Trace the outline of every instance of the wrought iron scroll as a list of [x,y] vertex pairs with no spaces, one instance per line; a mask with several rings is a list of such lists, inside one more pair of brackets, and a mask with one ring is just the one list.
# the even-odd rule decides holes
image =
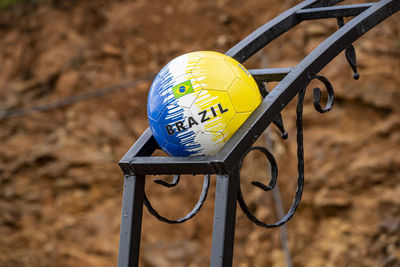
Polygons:
[[[189,220],[195,216],[199,212],[201,208],[204,203],[207,196],[210,183],[210,175],[208,174],[204,176],[202,192],[201,193],[198,201],[192,210],[192,211],[183,217],[177,220],[169,219],[159,214],[152,206],[145,192],[144,193],[144,204],[147,208],[150,213],[159,220],[171,224],[175,224],[182,223]],[[180,175],[175,175],[172,183],[168,183],[162,180],[156,179],[154,182],[169,188],[176,186],[179,182],[180,178]]]
[[[281,113],[278,113],[277,117],[273,120],[274,125],[279,129],[281,133],[281,137],[284,139],[286,139],[288,138],[288,134],[285,129],[284,126],[282,118]],[[265,86],[264,82],[258,81],[257,80],[257,84],[260,92],[263,98],[265,98],[269,93]]]
[[164,181],[160,179],[155,179],[154,182],[158,184],[162,185],[168,188],[174,187],[179,184],[180,179],[180,175],[178,174],[176,175],[174,175],[173,181],[170,183]]
[[[277,222],[270,224],[263,222],[256,217],[250,210],[244,198],[240,185],[239,184],[238,197],[238,201],[242,210],[249,220],[259,226],[267,228],[273,228],[278,227],[286,223],[293,216],[297,209],[300,202],[304,186],[304,160],[303,137],[303,106],[306,87],[305,87],[299,91],[297,100],[296,113],[297,145],[297,163],[298,171],[297,186],[294,199],[287,213],[280,219]],[[267,192],[273,189],[277,182],[278,178],[278,169],[276,161],[273,155],[266,148],[257,146],[251,146],[240,160],[239,168],[239,172],[245,158],[250,151],[257,150],[263,153],[267,158],[270,164],[271,176],[268,186],[258,181],[252,181],[251,184]],[[334,102],[334,90],[331,84],[327,78],[323,76],[315,75],[309,82],[314,79],[317,79],[323,83],[326,89],[328,97],[326,106],[322,109],[321,104],[321,89],[317,87],[313,89],[313,101],[315,109],[319,112],[322,113],[328,112],[332,107]]]
[[[358,80],[360,76],[357,69],[356,53],[353,45],[351,43],[345,50],[345,55],[348,62],[353,71],[353,79]],[[339,27],[340,28],[344,26],[344,21],[343,17],[337,17],[337,23]]]

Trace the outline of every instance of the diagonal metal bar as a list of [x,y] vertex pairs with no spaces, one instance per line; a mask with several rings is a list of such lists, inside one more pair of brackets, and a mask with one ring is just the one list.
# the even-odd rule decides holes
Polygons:
[[307,7],[308,8],[315,8],[327,6],[332,6],[337,4],[338,3],[344,1],[342,0],[322,0],[322,1],[314,3]]
[[147,156],[152,153],[157,149],[158,145],[155,140],[149,127],[144,132],[134,144],[129,151],[125,154],[121,160],[121,162],[129,162],[133,157],[146,156]]
[[291,68],[269,68],[265,69],[253,69],[249,70],[250,74],[253,76],[256,81],[267,82],[280,81],[293,69]]
[[370,7],[376,3],[366,3],[364,4],[345,5],[341,6],[327,7],[315,8],[303,9],[296,12],[297,17],[303,20],[309,20],[329,18],[342,17],[356,16],[363,12]]
[[323,1],[309,0],[301,3],[286,11],[281,14],[257,29],[241,41],[236,45],[227,51],[225,54],[232,57],[241,63],[245,61],[265,46],[270,42],[278,37],[298,24],[303,20],[295,15],[299,10],[310,7],[316,7],[329,5],[333,5],[343,0],[329,1]]

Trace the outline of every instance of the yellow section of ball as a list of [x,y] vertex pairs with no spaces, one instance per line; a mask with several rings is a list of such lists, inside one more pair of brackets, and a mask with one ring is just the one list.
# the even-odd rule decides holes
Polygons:
[[[248,71],[238,62],[232,58],[221,53],[205,51],[196,52],[200,59],[190,72],[191,79],[202,89],[190,109],[192,114],[196,121],[200,121],[198,127],[203,132],[208,132],[212,135],[218,132],[223,134],[224,143],[231,137],[261,102],[262,98],[257,85],[254,79]],[[205,120],[200,119],[206,111]],[[220,138],[218,144],[220,144]]]
[[232,102],[236,112],[252,112],[261,102],[261,96],[258,87],[250,87],[246,82],[241,79],[235,79],[228,89],[228,94]]
[[231,121],[229,125],[227,126],[223,132],[223,136],[224,140],[229,140],[233,135],[247,119],[251,114],[251,112],[246,112],[242,113],[236,113],[234,117]]
[[227,90],[236,77],[236,76],[225,60],[227,56],[214,52],[206,52],[197,52],[200,56],[200,61],[196,65],[191,72],[191,78],[195,80],[203,89],[208,89],[222,91],[227,91]]

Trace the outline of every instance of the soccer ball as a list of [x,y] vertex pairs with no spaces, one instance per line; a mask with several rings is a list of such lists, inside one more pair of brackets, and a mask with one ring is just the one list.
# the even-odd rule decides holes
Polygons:
[[238,62],[232,58],[221,53],[206,51],[200,51],[182,55],[169,62],[159,73],[154,80],[149,91],[147,111],[149,122],[153,135],[161,148],[168,154],[172,156],[188,156],[215,155],[232,136],[261,102],[262,98],[257,85],[250,73]]

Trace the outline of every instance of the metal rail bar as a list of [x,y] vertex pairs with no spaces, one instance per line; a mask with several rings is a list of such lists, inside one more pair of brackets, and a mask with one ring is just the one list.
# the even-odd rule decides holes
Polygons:
[[151,155],[158,147],[158,145],[156,141],[153,136],[150,128],[147,128],[134,144],[129,150],[123,157],[120,161],[120,163],[129,163],[134,157],[147,156]]
[[267,69],[253,69],[249,70],[250,74],[253,76],[256,81],[267,82],[281,81],[293,68],[269,68]]
[[288,103],[296,96],[299,91],[307,85],[312,77],[316,74],[334,58],[362,35],[388,17],[400,9],[400,1],[382,0],[351,20],[323,42],[294,68],[269,94],[247,120],[243,125],[225,145],[217,155],[222,158],[225,164],[225,169],[232,169],[237,163],[237,159],[246,152],[249,144],[253,144],[255,141]]
[[370,7],[376,3],[366,3],[364,4],[345,5],[341,6],[327,7],[313,8],[303,9],[296,12],[297,17],[303,20],[311,20],[328,18],[343,17],[356,16],[363,12]]
[[308,0],[301,3],[286,11],[281,14],[257,29],[241,41],[236,45],[227,51],[225,54],[233,58],[242,63],[261,49],[265,46],[270,42],[275,39],[301,22],[301,18],[297,17],[296,14],[299,10],[306,8],[323,6],[325,2],[327,6],[333,5],[344,0],[320,1]]
[[223,163],[219,161],[216,157],[203,156],[201,157],[141,157],[136,157],[132,159],[128,162],[119,163],[120,167],[125,171],[137,174],[215,174],[223,172]]

